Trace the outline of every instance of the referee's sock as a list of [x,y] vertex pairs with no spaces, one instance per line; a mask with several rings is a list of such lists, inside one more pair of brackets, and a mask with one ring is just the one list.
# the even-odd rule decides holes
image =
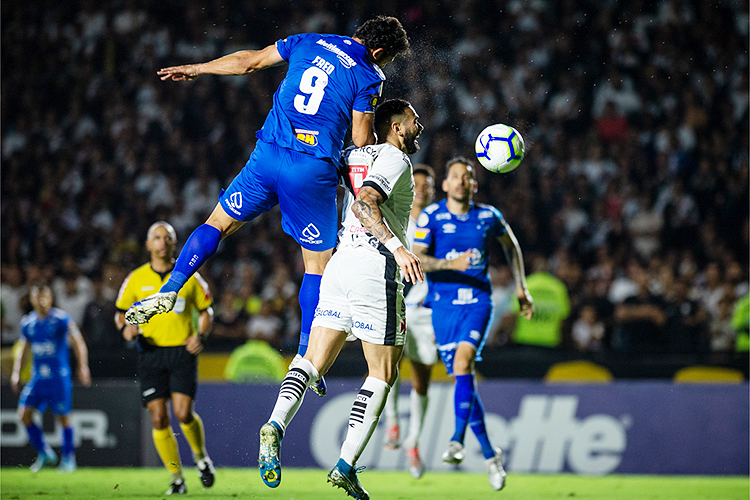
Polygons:
[[180,426],[186,439],[190,446],[196,463],[201,460],[206,456],[205,441],[205,435],[204,426],[201,417],[196,413],[192,412],[193,420],[187,424],[180,423]]
[[152,429],[152,435],[155,446],[160,457],[164,465],[172,475],[174,480],[181,477],[181,462],[178,448],[178,444],[171,426],[168,426],[164,429]]
[[319,373],[312,363],[303,357],[292,369],[288,371],[281,385],[275,406],[269,419],[269,422],[274,422],[278,424],[283,434],[302,403],[304,397],[304,393],[311,384],[320,377]]
[[171,273],[169,280],[160,289],[160,293],[179,291],[193,274],[215,253],[219,246],[221,239],[221,232],[216,228],[207,224],[203,224],[194,230],[185,243],[175,263],[175,266]]
[[312,323],[319,299],[320,290],[320,286],[322,275],[305,273],[300,288],[298,297],[301,309],[301,332],[298,353],[301,357],[305,355],[309,341],[309,337]]
[[387,397],[391,387],[384,381],[374,377],[368,376],[361,388],[351,408],[346,438],[342,446],[340,457],[344,461],[354,467],[367,444],[374,430],[377,425]]

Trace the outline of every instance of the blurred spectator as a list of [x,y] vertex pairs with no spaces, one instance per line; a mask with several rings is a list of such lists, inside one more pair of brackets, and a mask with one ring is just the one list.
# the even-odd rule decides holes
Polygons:
[[576,348],[580,351],[587,352],[594,352],[603,350],[603,343],[605,332],[605,325],[597,316],[597,311],[594,305],[586,304],[581,309],[578,319],[573,323],[572,330],[572,339]]
[[261,340],[266,342],[276,348],[279,348],[281,344],[281,334],[283,323],[281,319],[274,313],[274,308],[272,302],[264,299],[261,303],[260,310],[257,314],[251,317],[247,324],[247,338],[254,340]]
[[663,301],[649,291],[649,278],[647,272],[641,267],[636,265],[632,272],[634,282],[637,288],[636,294],[628,297],[615,307],[614,316],[614,348],[619,351],[636,353],[646,351],[654,351],[660,349],[665,345],[664,328],[666,321]]
[[113,320],[117,311],[114,300],[106,295],[106,290],[102,279],[95,279],[93,283],[93,299],[86,305],[81,326],[81,331],[90,350],[97,352],[114,352],[125,347],[124,341]]
[[2,265],[0,276],[2,280],[0,284],[0,315],[2,326],[2,345],[10,345],[17,341],[20,337],[20,323],[21,319],[25,313],[23,297],[29,293],[23,283],[23,275],[19,265]]
[[[666,334],[668,347],[671,352],[686,353],[703,351],[707,349],[708,338],[705,334],[706,323],[707,319],[705,310],[698,301],[689,298],[689,288],[685,281],[677,279],[666,291],[665,298]],[[713,349],[713,338],[710,345]]]
[[709,324],[710,346],[712,352],[728,352],[734,350],[735,346],[735,340],[737,333],[732,325],[734,297],[722,297],[717,306],[717,315],[711,319]]

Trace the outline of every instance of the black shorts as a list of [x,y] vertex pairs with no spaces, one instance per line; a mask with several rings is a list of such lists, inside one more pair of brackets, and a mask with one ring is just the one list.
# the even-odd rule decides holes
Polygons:
[[179,393],[187,395],[194,399],[197,387],[197,356],[189,353],[184,346],[176,346],[172,347],[149,347],[138,353],[138,373],[142,394],[142,402],[145,407],[149,401],[159,398],[169,398],[172,393]]

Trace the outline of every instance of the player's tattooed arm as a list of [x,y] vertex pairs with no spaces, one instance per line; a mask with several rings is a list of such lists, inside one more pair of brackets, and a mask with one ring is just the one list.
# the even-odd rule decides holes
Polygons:
[[367,186],[363,186],[359,191],[355,201],[352,206],[352,210],[355,214],[363,226],[382,243],[384,244],[394,236],[386,224],[379,207],[384,201],[383,197],[374,188]]
[[[352,209],[362,225],[384,245],[388,246],[388,242],[395,237],[386,224],[379,206],[384,200],[383,196],[375,189],[369,186],[363,186],[359,191],[353,204]],[[424,278],[423,271],[419,259],[399,242],[397,247],[391,250],[396,261],[407,281],[412,283],[423,282]]]
[[439,259],[427,254],[428,248],[427,246],[415,244],[413,247],[414,252],[419,258],[423,268],[424,272],[431,272],[445,270],[465,271],[471,263],[472,250],[467,250],[455,259]]

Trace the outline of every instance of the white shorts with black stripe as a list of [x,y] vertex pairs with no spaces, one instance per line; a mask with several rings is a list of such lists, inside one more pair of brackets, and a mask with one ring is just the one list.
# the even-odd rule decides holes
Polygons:
[[400,269],[392,255],[380,244],[380,250],[368,245],[361,245],[356,247],[344,246],[339,248],[326,266],[321,282],[319,303],[312,323],[312,327],[324,327],[345,332],[365,342],[380,345],[403,345],[405,337],[405,309]]

